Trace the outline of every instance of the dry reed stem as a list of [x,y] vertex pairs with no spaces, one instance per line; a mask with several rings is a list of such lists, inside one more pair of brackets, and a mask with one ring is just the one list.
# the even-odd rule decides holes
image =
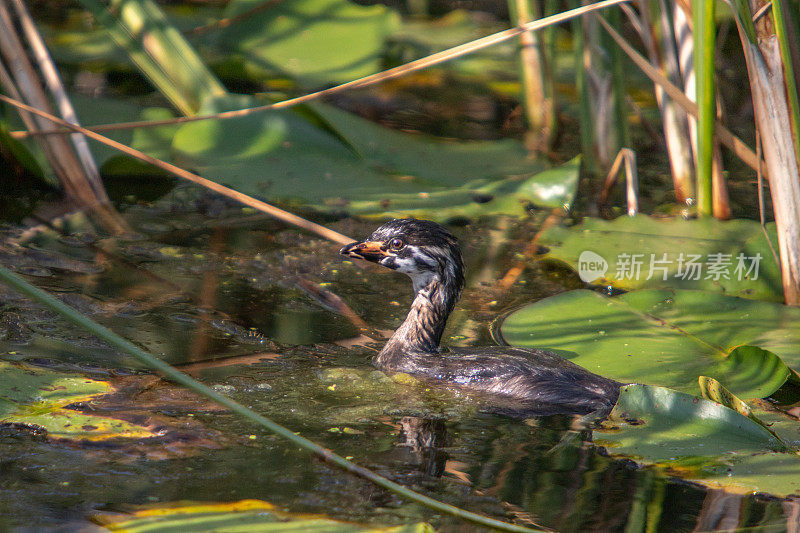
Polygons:
[[636,161],[636,155],[634,151],[628,148],[622,148],[618,153],[607,175],[599,200],[600,206],[606,203],[611,190],[624,164],[626,180],[626,192],[627,210],[629,217],[638,214],[638,175]]
[[[535,31],[608,7],[628,2],[629,0],[604,0],[599,2],[540,19],[478,39],[372,75],[367,76],[326,89],[271,104],[250,108],[207,115],[200,115],[156,121],[143,121],[100,125],[89,128],[94,131],[111,131],[143,127],[152,127],[214,119],[228,119],[237,118],[264,111],[288,108],[350,89],[364,87],[395,78],[463,56],[519,36],[526,32]],[[71,133],[69,130],[59,129],[39,132],[35,135]],[[31,135],[26,132],[11,132],[15,138],[23,138]]]
[[49,113],[44,112],[21,102],[0,94],[0,100],[16,107],[50,120],[70,130],[82,133],[92,139],[159,168],[180,178],[202,186],[219,194],[259,210],[287,223],[317,234],[327,239],[340,244],[347,244],[355,240],[281,209],[187,171],[170,163],[160,160],[80,126],[71,124]]
[[[29,102],[39,108],[51,111],[52,107],[34,67],[28,59],[27,51],[19,35],[5,0],[0,0],[0,53],[7,67],[2,69],[0,82],[10,92],[22,100]],[[50,165],[70,198],[84,206],[91,206],[107,201],[104,190],[95,191],[71,143],[63,138],[46,138],[40,143]],[[53,127],[50,123],[40,117],[30,117],[31,121],[26,121],[26,125],[33,124],[35,130],[45,130]]]
[[[77,116],[60,77],[56,66],[51,57],[44,41],[22,0],[11,0],[23,31],[49,91],[53,97],[61,115],[66,121],[75,124],[79,124]],[[105,190],[95,160],[84,136],[74,132],[71,137],[77,156],[81,162],[87,179],[91,185],[93,191],[98,198],[105,198]]]
[[[663,87],[665,92],[688,113],[697,119],[698,113],[697,104],[688,99],[681,89],[668,81],[658,69],[653,66],[642,56],[601,16],[595,15],[600,21],[604,28],[614,40],[640,69],[655,83]],[[749,147],[722,124],[718,120],[715,125],[715,132],[721,143],[727,147],[745,163],[753,169],[757,171],[758,163],[756,155]]]

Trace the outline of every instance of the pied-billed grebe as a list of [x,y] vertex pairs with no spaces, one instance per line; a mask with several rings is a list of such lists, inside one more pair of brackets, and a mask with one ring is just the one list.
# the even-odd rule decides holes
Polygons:
[[459,298],[464,285],[464,265],[457,239],[441,225],[430,221],[411,219],[395,219],[377,228],[366,240],[345,245],[339,252],[344,255],[367,260],[408,275],[412,278],[415,296],[407,317],[372,362],[380,369],[392,372],[403,372],[425,379],[438,381],[519,402],[532,411],[559,413],[586,413],[610,409],[617,400],[621,383],[594,374],[551,352],[538,349],[523,349],[506,346],[461,349],[441,352],[439,345],[447,319]]

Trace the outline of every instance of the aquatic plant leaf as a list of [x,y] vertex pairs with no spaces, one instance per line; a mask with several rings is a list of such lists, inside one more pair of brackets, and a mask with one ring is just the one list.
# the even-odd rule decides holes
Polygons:
[[[396,57],[401,62],[406,62],[444,50],[477,39],[504,29],[501,24],[466,10],[456,9],[435,20],[417,19],[406,20],[398,30],[391,35],[390,57]],[[516,63],[515,50],[516,42],[509,41],[481,50],[444,64],[444,68],[474,77],[495,80],[507,78],[510,72],[514,72]]]
[[[394,11],[379,5],[364,6],[345,0],[305,0],[301,2],[279,2],[221,30],[216,43],[225,51],[239,54],[243,57],[248,73],[257,78],[277,73],[291,76],[305,85],[315,86],[333,82],[344,82],[379,71],[382,67],[383,53],[386,38],[401,25],[399,15]],[[263,0],[235,0],[228,5],[224,17],[235,17],[261,4]]]
[[698,469],[696,474],[691,477],[692,481],[716,488],[722,488],[730,492],[745,494],[756,492],[768,493],[780,497],[786,497],[800,492],[800,458],[794,454],[771,452],[764,453],[746,454],[735,456],[726,456],[722,459],[717,461],[708,460]]
[[[70,97],[82,125],[89,127],[93,125],[146,120],[156,120],[174,118],[174,113],[163,107],[143,107],[134,103],[108,97],[96,98],[74,93]],[[179,126],[175,125],[100,132],[105,136],[157,158],[168,158],[170,154],[169,144]],[[113,158],[124,158],[130,161],[137,161],[106,145],[89,140],[92,151],[105,176],[107,172],[106,163]],[[152,169],[157,172],[163,171]]]
[[602,436],[595,441],[605,446],[612,452],[654,461],[673,460],[680,457],[701,455],[718,456],[733,452],[762,452],[766,450],[785,450],[784,444],[762,426],[735,411],[716,402],[663,387],[633,384],[621,387],[619,399],[608,418],[603,424]]
[[130,60],[125,51],[116,44],[105,29],[100,26],[89,30],[82,24],[80,28],[74,30],[65,28],[55,29],[42,25],[47,43],[55,61],[59,64],[80,65],[84,68],[100,71],[111,69],[120,69],[131,70]]
[[[131,121],[168,119],[176,116],[169,109],[158,107],[143,107],[139,105],[110,97],[91,97],[81,94],[75,93],[69,96],[80,122],[85,127],[102,124],[127,122]],[[170,159],[171,155],[170,143],[179,126],[173,125],[101,132],[107,137],[161,159]],[[145,174],[155,176],[165,174],[162,170],[123,154],[115,149],[89,139],[90,147],[104,177],[113,176],[127,176]],[[49,168],[38,144],[32,139],[26,139],[19,144],[26,148],[41,168]],[[17,129],[25,129],[20,120],[9,120],[9,127]]]
[[[186,124],[107,132],[108,136],[153,156],[173,162],[250,195],[316,207],[320,210],[379,216],[423,216],[440,220],[498,214],[525,217],[531,204],[546,207],[569,207],[576,191],[580,165],[579,158],[550,170],[543,161],[532,159],[519,141],[447,142],[424,136],[393,131],[329,106],[317,104],[302,114],[291,111],[264,112],[232,120],[195,122]],[[109,98],[96,99],[78,95],[72,99],[83,125],[169,118],[173,114],[164,108],[146,108]],[[164,172],[136,161],[108,147],[92,142],[91,147],[105,177],[161,176]],[[209,102],[202,112],[247,108],[264,103],[248,96],[233,95]]]
[[74,374],[64,374],[24,365],[17,365],[0,361],[0,399],[19,405],[44,404],[54,408],[61,407],[80,401],[85,401],[99,395],[105,394],[111,391],[111,386],[107,383],[91,379]]
[[429,524],[419,523],[394,527],[361,526],[357,524],[341,522],[318,515],[305,515],[282,512],[270,503],[258,500],[244,500],[226,504],[179,502],[151,507],[140,508],[129,514],[98,514],[93,517],[94,521],[112,530],[122,530],[130,532],[164,531],[169,529],[199,531],[226,531],[259,532],[308,531],[322,533],[343,533],[352,531],[396,533],[431,533],[435,530]]
[[[544,171],[527,178],[508,178],[472,188],[468,186],[440,190],[435,192],[424,193],[391,194],[377,202],[373,200],[354,200],[347,205],[349,210],[366,214],[381,214],[382,216],[399,218],[411,216],[421,218],[444,220],[458,218],[474,219],[480,216],[497,215],[522,216],[526,214],[529,206],[534,205],[545,207],[561,207],[568,209],[573,197],[578,180],[580,167],[580,159],[576,158],[562,166]],[[382,212],[377,209],[381,205],[386,206]]]
[[542,160],[532,159],[521,143],[513,140],[491,141],[445,142],[425,135],[405,133],[386,128],[352,114],[328,105],[315,103],[309,106],[320,117],[365,161],[388,172],[404,175],[406,180],[428,187],[439,185],[460,186],[477,180],[498,179],[513,176],[528,176],[547,168]]
[[[780,272],[759,223],[751,220],[721,221],[708,217],[691,220],[675,219],[657,219],[645,216],[623,217],[610,221],[586,217],[581,224],[572,227],[556,226],[544,231],[539,242],[551,249],[546,257],[561,261],[581,272],[579,263],[582,252],[591,251],[606,261],[605,267],[590,271],[591,279],[581,276],[586,281],[627,290],[646,288],[700,289],[756,299],[784,301]],[[768,232],[775,247],[777,242],[774,224],[768,224]],[[754,258],[759,256],[758,273],[747,272]],[[633,256],[641,262],[638,276],[635,272]],[[701,267],[688,266],[691,256],[700,256],[693,262]],[[737,270],[741,253],[743,270]],[[709,271],[709,263],[720,265]]]
[[700,376],[698,379],[703,398],[716,402],[735,411],[761,426],[773,436],[783,447],[783,452],[790,448],[770,427],[754,414],[752,409],[743,401],[734,395],[715,379],[704,376]]
[[1,422],[10,423],[16,423],[28,426],[37,426],[46,430],[49,437],[61,439],[98,441],[116,438],[146,438],[156,436],[153,432],[143,427],[121,420],[105,417],[84,414],[80,412],[64,409],[56,412],[42,413],[35,412],[40,408],[36,406],[31,412],[19,412],[5,417]]
[[66,439],[101,440],[112,438],[134,438],[153,437],[153,433],[146,428],[113,418],[89,415],[63,407],[74,403],[87,401],[95,397],[111,392],[112,388],[108,383],[91,379],[75,374],[66,374],[29,366],[0,361],[0,423],[7,423],[38,426],[45,429],[50,437]]
[[[174,138],[173,147],[177,164],[191,168],[207,177],[254,196],[312,205],[322,210],[381,216],[423,215],[440,220],[489,214],[525,215],[529,205],[567,206],[571,203],[577,183],[579,162],[574,160],[559,168],[548,171],[542,162],[530,159],[518,141],[453,143],[392,131],[326,105],[313,105],[314,116],[327,124],[324,130],[293,111],[268,112],[225,121],[205,121],[183,125]],[[236,102],[240,108],[256,105],[255,101],[240,97]]]
[[[415,18],[405,22],[401,28],[393,34],[391,41],[405,44],[419,51],[421,55],[429,55],[457,45],[483,37],[486,33],[491,33],[502,30],[502,26],[493,21],[482,21],[480,16],[463,9],[455,9],[437,19],[431,20]],[[513,44],[508,47],[513,48]]]
[[[641,463],[662,465],[685,478],[704,485],[736,493],[764,492],[783,497],[800,492],[800,457],[795,453],[787,453],[773,450],[785,450],[786,435],[797,435],[797,422],[779,414],[754,409],[759,419],[768,424],[771,430],[781,425],[781,431],[771,431],[754,421],[721,404],[663,388],[629,384],[621,389],[620,399],[609,417],[594,434],[595,442],[606,447],[611,454],[632,457]],[[788,444],[797,445],[796,439]]]
[[135,0],[115,1],[108,6],[96,0],[79,0],[83,5],[104,28],[119,47],[123,48],[129,57],[139,70],[182,114],[189,115],[196,113],[203,101],[227,94],[227,90],[206,65],[178,29],[174,27],[161,9],[151,0]]
[[641,290],[609,298],[588,290],[575,290],[542,300],[510,314],[502,324],[501,333],[505,340],[515,346],[558,350],[574,362],[593,372],[622,381],[666,386],[699,395],[697,380],[700,375],[713,377],[738,396],[746,399],[767,396],[779,388],[793,373],[788,366],[800,367],[800,358],[796,348],[800,343],[800,310],[768,302],[762,302],[700,291],[672,290]]

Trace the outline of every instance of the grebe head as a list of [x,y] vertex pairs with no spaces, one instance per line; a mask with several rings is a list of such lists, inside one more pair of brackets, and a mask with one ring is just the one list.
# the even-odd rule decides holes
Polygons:
[[431,221],[407,218],[391,220],[379,227],[366,240],[349,244],[340,249],[340,254],[373,262],[411,276],[415,292],[425,289],[433,282],[443,283],[458,295],[461,291],[464,281],[464,265],[457,239],[444,227]]

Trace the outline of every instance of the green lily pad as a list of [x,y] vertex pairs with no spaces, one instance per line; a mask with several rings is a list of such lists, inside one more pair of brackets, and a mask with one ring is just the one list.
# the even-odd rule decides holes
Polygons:
[[402,533],[431,533],[435,530],[426,522],[394,527],[384,527],[366,526],[338,521],[317,515],[302,515],[283,512],[270,503],[258,500],[244,500],[226,504],[180,502],[171,504],[140,508],[131,514],[98,514],[93,517],[94,521],[112,530],[121,530],[131,532],[163,531],[172,530],[189,530],[199,532],[225,531],[258,532],[277,532],[290,531],[324,533],[367,532]]
[[626,385],[621,388],[619,399],[607,420],[603,422],[602,436],[594,438],[596,442],[605,446],[613,453],[655,461],[675,460],[687,456],[719,456],[728,453],[760,452],[785,449],[783,444],[763,427],[735,411],[716,402],[666,388],[643,385]]
[[[334,82],[344,82],[377,72],[382,68],[382,53],[387,37],[400,26],[400,19],[397,13],[381,5],[361,6],[347,0],[305,0],[301,2],[280,2],[256,13],[224,29],[218,36],[217,44],[225,50],[242,55],[249,73],[257,77],[278,73],[289,75],[304,84],[314,86]],[[235,0],[229,4],[224,16],[234,17],[262,3],[262,0]]]
[[[628,290],[644,288],[669,288],[711,290],[735,296],[776,301],[784,301],[780,273],[759,223],[748,220],[720,221],[710,218],[692,220],[674,219],[656,219],[644,216],[618,218],[612,221],[587,218],[579,225],[571,227],[556,226],[544,232],[538,242],[551,248],[547,257],[565,262],[578,271],[584,281]],[[774,224],[769,224],[768,229],[772,243],[778,247]],[[757,276],[755,269],[748,271],[755,261],[758,265]]]
[[[174,118],[174,114],[168,109],[155,107],[149,108],[112,98],[94,98],[74,93],[70,98],[83,125],[87,127],[93,125],[148,120],[158,120]],[[169,144],[178,128],[176,124],[156,127],[100,132],[105,136],[157,158],[169,158]],[[126,156],[114,148],[89,140],[96,161],[105,175],[107,170],[104,165],[111,159],[122,157],[133,160],[130,156]]]
[[[175,116],[169,109],[157,107],[146,107],[113,98],[95,98],[80,94],[70,94],[70,99],[83,126],[89,127],[93,125],[134,121],[170,119]],[[167,125],[156,127],[100,132],[105,136],[160,159],[171,159],[171,140],[178,129],[179,125]],[[163,171],[124,154],[119,151],[104,144],[89,140],[90,147],[103,176],[128,175],[147,173],[151,176],[164,173]],[[49,170],[49,166],[38,144],[32,139],[26,139],[20,144],[26,148],[36,161],[29,161],[30,155],[25,161],[26,166],[37,164],[40,168]],[[25,129],[21,121],[15,119],[10,122],[10,127],[17,129]]]
[[800,367],[800,309],[701,291],[659,290],[641,290],[610,298],[588,290],[576,290],[545,299],[514,312],[505,319],[501,328],[502,337],[513,346],[544,348],[559,351],[574,362],[596,373],[622,381],[665,386],[699,395],[697,380],[700,375],[714,377],[741,398],[765,397],[779,388],[793,373],[787,366]]
[[[581,165],[577,158],[559,167],[548,169],[544,162],[531,158],[519,141],[449,142],[390,130],[329,106],[317,104],[300,112],[288,111],[265,112],[231,120],[210,120],[193,123],[107,132],[109,137],[158,158],[170,161],[245,193],[275,201],[309,205],[325,211],[382,216],[416,216],[444,220],[492,215],[526,216],[530,205],[568,208],[574,197]],[[147,108],[109,98],[96,99],[78,95],[72,98],[82,124],[168,119],[173,114],[164,108]],[[150,175],[163,173],[99,143],[90,142],[104,177]],[[233,95],[207,103],[202,112],[247,108],[264,103],[248,96]],[[36,146],[27,142],[33,152],[42,155]]]
[[[376,213],[388,217],[400,218],[409,216],[432,219],[475,218],[480,216],[499,215],[524,216],[531,205],[545,207],[569,209],[577,185],[580,168],[579,157],[559,167],[544,171],[527,178],[509,178],[481,185],[442,189],[428,193],[412,193],[384,195],[380,202],[373,200],[356,200],[348,203],[348,210],[366,214]],[[384,205],[384,212],[376,211],[378,205]]]
[[[324,121],[324,129],[291,111],[269,112],[226,121],[205,121],[183,125],[172,140],[176,163],[247,194],[276,200],[308,204],[327,211],[346,211],[357,214],[387,216],[422,215],[441,220],[490,214],[525,215],[530,204],[546,206],[568,206],[573,199],[580,165],[576,159],[560,168],[547,171],[544,163],[529,158],[521,143],[513,141],[454,143],[393,131],[329,106],[318,104],[311,108],[317,119]],[[248,107],[257,103],[246,96],[228,99],[223,107]]]
[[[695,397],[664,388],[639,385],[622,386],[620,398],[609,417],[594,434],[595,442],[606,447],[611,454],[632,457],[642,463],[659,465],[669,468],[670,472],[704,485],[738,493],[765,492],[781,497],[800,493],[800,457],[795,453],[784,453],[785,444],[770,431],[756,422],[719,403]],[[753,410],[773,430],[780,425],[784,440],[790,432],[797,438],[797,422],[775,413]]]
[[74,374],[66,374],[18,364],[13,364],[0,361],[0,423],[31,425],[44,428],[50,437],[65,439],[100,440],[115,438],[134,438],[153,437],[153,433],[143,427],[113,418],[88,415],[81,412],[63,408],[70,404],[87,401],[97,396],[111,392],[112,388],[109,384]]
[[800,459],[798,455],[772,452],[726,457],[723,461],[713,462],[709,461],[698,470],[696,475],[691,477],[695,481],[714,488],[718,487],[730,492],[743,493],[763,492],[782,497],[800,494]]
[[0,381],[0,399],[17,405],[46,404],[53,408],[61,407],[80,401],[111,392],[111,386],[107,383],[72,374],[63,374],[28,366],[16,365],[0,361],[0,373],[3,377]]
[[458,186],[477,180],[500,179],[512,176],[527,176],[545,169],[544,163],[531,157],[528,151],[518,142],[513,140],[493,141],[445,142],[425,135],[404,133],[383,127],[352,114],[324,104],[312,104],[311,108],[367,163],[395,174],[404,175],[406,180],[429,186],[441,185]]
[[[413,19],[404,21],[402,25],[391,37],[388,55],[399,63],[408,62],[485,36],[507,28],[495,20],[464,10],[454,10],[435,20]],[[490,83],[500,80],[515,80],[517,67],[517,41],[511,40],[461,57],[443,64],[443,68],[467,75],[472,79],[483,79]],[[520,87],[516,84],[515,96]]]

